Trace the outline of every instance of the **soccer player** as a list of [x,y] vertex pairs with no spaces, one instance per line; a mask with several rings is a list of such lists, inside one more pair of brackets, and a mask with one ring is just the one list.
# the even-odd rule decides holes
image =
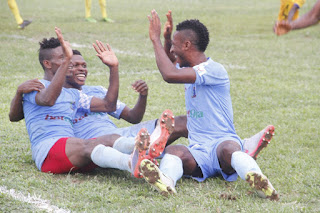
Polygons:
[[[85,17],[88,22],[96,23],[97,21],[93,18],[91,16],[91,10],[92,0],[85,0]],[[102,20],[106,22],[112,23],[115,21],[109,18],[108,19],[106,8],[106,0],[99,0],[99,3],[101,11],[102,16]]]
[[280,4],[281,3],[279,12],[278,17],[278,21],[281,21],[286,20],[290,22],[298,18],[299,16],[299,10],[303,5],[305,2],[305,0],[280,0]]
[[[117,109],[113,112],[106,113],[102,112],[93,112],[77,111],[75,116],[72,121],[74,133],[76,137],[86,139],[95,138],[107,134],[118,134],[122,136],[125,141],[127,137],[135,137],[141,128],[147,128],[148,132],[151,133],[162,126],[158,121],[158,119],[147,121],[140,123],[144,114],[147,100],[148,88],[147,84],[144,81],[140,80],[133,83],[133,88],[140,94],[136,104],[132,109],[130,108],[120,101],[117,102]],[[75,88],[88,95],[103,98],[106,94],[108,90],[101,86],[84,86],[88,72],[86,62],[79,51],[73,49],[73,54],[69,68],[70,73],[66,78],[64,85],[65,88]],[[33,91],[40,91],[44,86],[39,80],[35,79],[24,82],[18,88],[16,94],[12,101],[9,115],[10,121],[18,121],[24,118],[22,102],[23,94]],[[168,139],[168,143],[171,143],[181,137],[187,137],[186,120],[186,116],[175,116],[175,127]],[[135,144],[121,143],[121,139],[120,137],[114,145],[120,151],[124,153],[132,153]],[[123,128],[117,128],[108,115],[110,115],[118,119],[123,119],[126,121],[135,125]],[[60,46],[58,39],[52,39],[50,41],[52,47]],[[47,78],[47,80],[51,81],[53,76]],[[155,153],[153,151],[149,153]],[[162,131],[156,130],[158,132]]]
[[[106,132],[117,134],[127,137],[134,137],[141,128],[147,128],[148,132],[152,133],[154,130],[158,121],[157,119],[140,123],[145,112],[147,102],[148,88],[147,84],[142,80],[138,80],[132,84],[133,89],[139,93],[139,96],[136,104],[132,109],[125,105],[125,104],[118,100],[116,111],[111,113],[101,113],[103,112],[95,113],[83,113],[82,111],[78,111],[75,116],[73,123],[74,123],[74,131],[76,136],[85,139],[99,136]],[[79,51],[75,51],[71,61],[72,76],[67,76],[65,88],[77,88],[87,95],[99,97],[104,97],[108,91],[103,86],[85,86],[86,77],[88,72],[86,62]],[[175,127],[169,138],[168,143],[171,143],[180,137],[187,137],[186,122],[186,116],[175,116]],[[110,115],[118,119],[123,119],[128,122],[135,125],[123,128],[117,128],[115,124],[110,119],[108,115]]]
[[304,28],[317,24],[320,20],[320,0],[318,0],[315,4],[311,10],[304,15],[298,19],[294,21],[290,22],[286,21],[279,21],[275,24],[273,29],[276,35],[280,36],[285,34],[292,30],[295,30]]
[[[141,128],[147,128],[148,132],[152,134],[156,126],[160,129],[161,125],[157,125],[158,119],[148,121],[136,124],[141,121],[145,111],[148,88],[145,82],[140,80],[133,83],[133,88],[139,93],[139,97],[135,106],[131,109],[119,100],[117,104],[117,110],[111,113],[95,112],[88,113],[78,110],[73,121],[73,127],[75,136],[79,138],[88,139],[108,134],[118,134],[125,137],[119,138],[113,146],[120,151],[128,154],[132,152],[135,144],[121,143],[121,139],[126,140],[126,137],[135,137]],[[101,86],[85,86],[85,82],[88,72],[86,63],[80,52],[76,50],[73,50],[73,54],[69,68],[72,70],[71,75],[66,76],[66,81],[63,87],[70,88],[76,88],[88,95],[103,98],[108,90]],[[27,81],[19,86],[12,102],[9,117],[11,121],[18,121],[24,118],[22,104],[22,94],[31,92],[33,89],[37,91],[43,87],[43,85],[39,80],[35,79]],[[255,159],[261,150],[268,145],[272,137],[274,130],[274,126],[267,126],[265,129],[250,138],[244,140],[244,150]],[[188,137],[188,132],[186,128],[186,116],[175,116],[175,128],[168,138],[167,145],[170,144],[181,137]],[[120,118],[135,125],[122,128],[117,128],[108,115],[110,115],[118,119]],[[149,153],[158,155],[160,153],[155,153],[151,148]]]
[[8,0],[7,2],[10,9],[15,18],[16,22],[17,22],[18,26],[19,29],[23,29],[31,23],[31,21],[27,20],[23,20],[20,14],[17,4],[15,0]]
[[[189,146],[179,145],[170,145],[166,147],[164,156],[161,161],[159,168],[150,161],[146,159],[141,162],[140,168],[146,181],[156,188],[162,195],[167,195],[176,193],[175,186],[177,181],[184,175],[189,176],[201,182],[207,178],[222,175],[225,180],[230,181],[235,181],[239,175],[241,179],[248,181],[249,185],[259,191],[259,196],[273,200],[278,200],[278,195],[268,179],[261,171],[255,160],[243,151],[243,142],[236,133],[233,122],[233,113],[230,92],[230,84],[227,72],[222,65],[214,61],[205,55],[205,51],[209,42],[209,33],[206,27],[198,20],[187,20],[178,24],[171,43],[170,53],[173,57],[168,57],[160,39],[161,29],[161,25],[159,17],[154,9],[149,17],[149,35],[153,45],[158,68],[164,80],[169,83],[184,83],[187,114],[187,126],[189,134]],[[172,62],[169,58],[174,58],[176,63],[176,67]]]
[[[110,68],[110,78],[109,91],[113,91],[102,99],[87,96],[76,89],[61,88],[65,81],[72,55],[72,51],[68,44],[64,41],[60,30],[56,28],[56,32],[59,42],[54,39],[45,39],[40,43],[39,60],[44,70],[44,80],[41,81],[45,88],[40,88],[39,84],[35,88],[41,92],[34,91],[23,96],[23,110],[27,128],[31,143],[32,155],[38,169],[43,172],[60,173],[66,173],[92,167],[92,162],[97,165],[103,168],[115,168],[131,172],[135,177],[139,177],[139,163],[142,159],[147,158],[146,152],[150,141],[150,137],[146,129],[141,129],[135,139],[135,148],[132,155],[124,154],[113,148],[113,145],[120,136],[116,134],[106,135],[89,140],[81,139],[74,137],[72,125],[72,118],[76,110],[93,111],[101,111],[110,112],[115,111],[119,85],[118,74],[118,61],[109,45],[105,46],[99,41],[94,46],[98,56],[104,64]],[[169,134],[168,132],[160,133],[166,141]],[[127,142],[132,143],[128,137]],[[52,78],[51,82],[46,80]]]

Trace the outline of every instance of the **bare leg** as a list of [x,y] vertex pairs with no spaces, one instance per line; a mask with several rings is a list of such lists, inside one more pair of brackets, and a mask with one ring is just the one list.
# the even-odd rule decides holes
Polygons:
[[172,143],[181,137],[188,138],[187,121],[187,117],[185,116],[176,116],[175,119],[175,125],[174,130],[171,134],[168,139],[167,144],[168,145],[172,144]]

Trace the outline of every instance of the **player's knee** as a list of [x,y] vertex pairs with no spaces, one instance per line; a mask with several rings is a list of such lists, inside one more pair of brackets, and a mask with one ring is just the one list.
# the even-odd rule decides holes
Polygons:
[[166,146],[165,152],[166,154],[170,154],[175,155],[181,159],[184,162],[188,161],[191,157],[193,160],[193,157],[187,147],[183,145],[171,145],[167,147]]
[[241,148],[239,144],[233,141],[225,141],[218,145],[217,151],[217,155],[220,163],[226,163],[231,165],[231,158],[232,154],[236,151],[241,151]]

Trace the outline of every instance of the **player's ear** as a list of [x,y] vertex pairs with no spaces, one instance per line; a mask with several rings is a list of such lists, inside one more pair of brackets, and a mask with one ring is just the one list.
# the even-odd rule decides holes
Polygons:
[[190,49],[192,44],[191,41],[187,40],[186,42],[185,40],[184,46],[185,51],[186,50]]
[[50,61],[48,60],[43,60],[43,64],[46,69],[51,69],[52,66]]

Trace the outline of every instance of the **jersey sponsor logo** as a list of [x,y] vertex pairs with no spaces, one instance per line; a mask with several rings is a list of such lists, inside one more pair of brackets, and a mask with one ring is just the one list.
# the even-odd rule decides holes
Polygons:
[[89,115],[86,113],[78,118],[73,119],[73,124],[77,123],[77,122],[82,120],[83,119]]
[[204,117],[203,112],[201,111],[192,110],[188,110],[187,112],[187,116],[191,118],[196,118],[196,119]]
[[68,118],[70,117],[60,116],[52,116],[48,114],[47,114],[45,118],[45,120],[61,120],[69,122],[72,126],[73,125],[72,120],[73,119]]
[[80,122],[80,121],[89,116],[98,116],[100,118],[101,116],[101,118],[105,116],[106,113],[98,112],[92,112],[88,113],[84,113],[84,115],[79,116],[81,117],[75,118],[73,120],[73,124]]

